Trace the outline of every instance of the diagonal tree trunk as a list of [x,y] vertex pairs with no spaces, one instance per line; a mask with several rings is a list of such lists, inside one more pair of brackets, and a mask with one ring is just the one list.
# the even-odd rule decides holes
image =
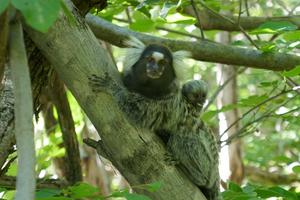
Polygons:
[[96,38],[84,22],[82,18],[76,15],[76,24],[70,22],[67,18],[62,16],[55,24],[48,33],[44,34],[26,28],[27,32],[35,43],[55,69],[60,77],[71,91],[98,131],[101,135],[102,141],[99,143],[105,151],[105,156],[108,157],[127,179],[132,185],[136,185],[160,181],[164,184],[159,191],[153,193],[145,192],[154,199],[170,199],[174,200],[178,199],[205,199],[198,188],[194,185],[181,173],[174,166],[167,166],[164,160],[165,150],[158,138],[152,133],[144,130],[140,130],[131,126],[110,97],[104,94],[95,95],[88,86],[88,76],[92,74],[102,74],[106,71],[110,72],[117,79],[119,75],[114,66],[107,53],[98,43]]

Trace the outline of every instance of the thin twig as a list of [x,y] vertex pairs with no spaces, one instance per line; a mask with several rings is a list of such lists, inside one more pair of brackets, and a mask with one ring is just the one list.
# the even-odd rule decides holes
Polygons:
[[291,10],[288,14],[288,15],[292,15],[295,10],[300,6],[300,3],[297,3],[299,4],[295,4],[297,5],[292,9]]
[[199,27],[201,34],[201,38],[204,39],[205,39],[205,38],[202,25],[201,23],[199,14],[196,6],[193,0],[190,0],[191,4],[196,16],[197,21],[199,25]]
[[250,109],[246,112],[240,117],[233,122],[220,136],[220,138],[224,136],[224,134],[243,118],[254,110],[258,108],[264,104],[280,96],[289,92],[294,91],[294,90],[290,89],[292,90],[284,90],[277,94],[263,101]]
[[276,0],[275,2],[279,5],[280,5],[283,10],[284,10],[288,13],[289,13],[292,11],[288,9],[284,2],[280,0]]
[[220,14],[207,6],[202,0],[199,1],[202,6],[210,11],[217,16],[218,16],[229,22],[234,25],[237,25],[240,30],[244,35],[250,42],[250,43],[258,49],[259,49],[259,45],[258,47],[257,45],[247,33],[242,26],[238,24],[231,19],[225,16]]
[[240,136],[244,136],[247,134],[243,135],[240,135],[246,128],[255,123],[262,120],[263,119],[271,116],[271,114],[279,108],[285,105],[298,96],[296,94],[295,96],[291,98],[279,105],[275,107],[269,111],[266,111],[265,114],[262,115],[256,119],[249,122],[245,124],[242,128],[232,135],[227,139],[223,141],[221,141],[221,143],[225,143],[225,145],[227,145],[231,143],[233,139],[237,137],[237,136],[242,137]]
[[[243,0],[245,1],[245,5],[246,13],[247,17],[250,17],[250,13],[249,9],[248,0]],[[256,35],[256,38],[260,41],[261,41],[261,37],[260,39],[259,35]]]
[[161,30],[166,31],[172,33],[179,34],[177,35],[182,35],[198,39],[202,39],[202,38],[193,34],[183,32],[175,30],[174,30],[167,28],[159,26],[154,27],[158,30]]
[[[174,33],[180,35],[191,37],[191,38],[202,39],[202,38],[196,35],[192,34],[179,31],[170,29],[165,27],[160,26],[156,26],[154,27],[158,30],[168,31],[166,32]],[[129,23],[129,21],[128,20],[114,17],[113,19],[117,21],[119,21],[125,23]]]
[[297,108],[291,109],[291,110],[284,113],[279,114],[275,115],[270,115],[270,117],[274,117],[283,116],[294,112],[300,109],[300,107],[295,107]]
[[113,21],[114,20],[125,23],[129,23],[129,21],[128,20],[116,17],[113,17]]
[[[292,88],[299,87],[300,85],[293,80],[293,79],[289,77],[285,77],[283,76],[279,73],[275,73],[275,74],[284,80],[284,79],[288,80],[286,82],[288,86]],[[299,94],[300,94],[300,88],[296,89],[293,90]]]
[[127,17],[128,23],[131,24],[132,24],[132,19],[130,15],[130,11],[128,6],[125,10]]
[[248,0],[244,0],[246,12],[246,14],[249,18],[250,14],[249,9]]
[[237,23],[240,27],[240,20],[242,12],[242,0],[239,0],[239,11]]
[[[236,74],[232,74],[224,83],[217,88],[217,89],[209,99],[208,103],[207,103],[203,109],[203,112],[205,112],[208,108],[215,100],[216,98],[219,94],[230,81],[234,78]],[[240,74],[244,72],[247,68],[242,68],[239,72],[238,70],[238,74]]]

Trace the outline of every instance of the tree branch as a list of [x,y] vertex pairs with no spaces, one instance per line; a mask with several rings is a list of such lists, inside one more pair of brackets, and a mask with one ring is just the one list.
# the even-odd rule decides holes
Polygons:
[[281,53],[266,53],[256,50],[229,46],[205,40],[194,42],[175,40],[161,38],[141,33],[139,33],[120,27],[95,16],[88,14],[86,20],[96,36],[100,39],[104,40],[112,44],[120,47],[124,46],[123,41],[131,36],[134,36],[146,43],[158,43],[163,44],[175,51],[178,50],[186,50],[192,52],[192,57],[197,60],[242,66],[246,66],[256,68],[274,70],[272,71],[289,70],[300,64],[300,57],[293,55]]
[[287,175],[281,174],[278,172],[271,172],[264,170],[251,166],[245,166],[245,170],[247,178],[249,178],[251,181],[260,183],[264,185],[275,185],[282,184],[287,185],[295,182],[299,182],[300,180],[297,174],[291,174]]
[[[26,26],[26,30],[35,43],[50,62],[70,90],[99,132],[106,151],[109,155],[109,158],[112,162],[122,173],[132,185],[137,185],[159,181],[163,182],[162,188],[156,192],[146,194],[154,199],[174,200],[178,199],[205,199],[198,188],[194,185],[180,172],[175,167],[167,165],[164,159],[166,152],[158,137],[153,133],[132,127],[113,101],[111,97],[103,93],[95,94],[88,85],[88,77],[95,73],[100,75],[107,71],[114,77],[120,81],[118,72],[104,49],[98,44],[97,40],[84,22],[85,21],[76,15],[76,24],[70,24],[66,17],[62,16],[53,26],[47,34],[37,32]],[[77,13],[73,9],[72,13]]]
[[[231,23],[218,15],[216,15],[212,12],[203,8],[199,13],[201,20],[201,24],[203,28],[203,30],[222,30],[231,32],[234,31],[240,31],[238,24],[234,23],[236,24]],[[296,25],[300,30],[300,15],[292,15],[292,16],[270,17],[259,17],[241,16],[239,22],[240,26],[245,30],[252,30],[257,28],[262,24],[266,22],[270,22],[287,21],[292,23]],[[184,11],[186,13],[192,16],[196,17],[191,7],[187,7]],[[230,19],[235,22],[238,21],[238,16],[231,16],[225,15],[226,18]]]
[[11,22],[10,29],[9,51],[10,57],[10,65],[13,79],[15,103],[15,134],[17,146],[18,163],[17,184],[17,190],[15,198],[17,200],[30,200],[34,199],[35,185],[35,150],[33,129],[33,125],[32,121],[33,115],[32,94],[31,89],[30,76],[25,47],[23,36],[23,32],[21,24],[18,20]]
[[55,77],[54,84],[48,87],[51,100],[54,104],[57,110],[59,123],[63,138],[63,144],[66,151],[66,154],[64,158],[65,162],[66,169],[66,173],[65,175],[70,184],[74,184],[77,182],[82,181],[82,172],[80,162],[79,148],[76,134],[75,127],[70,107],[65,89],[63,82],[59,78],[55,72]]
[[192,7],[196,17],[198,26],[200,30],[201,35],[201,39],[205,39],[204,33],[201,22],[198,12],[198,10],[193,0],[190,0],[191,4]]
[[[68,187],[68,183],[66,181],[57,179],[37,179],[37,183],[36,185],[38,189],[44,189],[42,188],[51,189],[60,189]],[[15,189],[16,181],[16,177],[8,176],[1,176],[0,179],[0,183],[1,187],[8,189]]]

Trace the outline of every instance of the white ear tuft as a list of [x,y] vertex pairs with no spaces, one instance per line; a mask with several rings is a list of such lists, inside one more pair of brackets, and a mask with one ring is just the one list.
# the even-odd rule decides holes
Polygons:
[[123,55],[123,69],[124,73],[130,72],[131,71],[131,67],[137,62],[145,48],[145,44],[134,36],[130,36],[129,39],[124,41],[124,45],[128,47],[129,48],[126,48],[122,49]]
[[129,39],[124,41],[124,45],[128,47],[134,48],[138,48],[140,49],[145,48],[145,44],[141,41],[135,37],[134,36],[130,36]]
[[139,48],[125,48],[121,50],[124,52],[122,60],[123,60],[123,69],[124,73],[130,72],[131,71],[131,67],[138,61],[141,55],[144,50],[145,49]]
[[173,65],[175,72],[176,75],[179,80],[179,81],[183,81],[186,77],[188,68],[186,66],[186,62],[185,64],[184,59],[189,58],[192,56],[192,53],[188,51],[186,51],[180,50],[182,51],[177,51],[172,53],[173,57]]

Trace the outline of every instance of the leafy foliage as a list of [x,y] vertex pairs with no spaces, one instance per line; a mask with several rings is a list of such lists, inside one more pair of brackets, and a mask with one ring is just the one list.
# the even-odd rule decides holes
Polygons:
[[[96,200],[102,200],[113,197],[122,197],[128,200],[150,200],[150,198],[144,195],[129,192],[129,190],[127,189],[116,191],[111,194],[112,195],[107,196],[103,196],[98,188],[86,183],[79,183],[77,184],[69,187],[65,189],[60,190],[56,189],[42,189],[36,192],[36,200],[66,200],[81,199],[86,198]],[[140,186],[134,186],[136,187],[145,189],[150,192],[154,192],[160,188],[160,184],[158,183],[152,183],[152,184]]]
[[284,188],[276,186],[277,187],[266,187],[249,184],[243,187],[241,187],[238,185],[231,182],[230,181],[228,190],[222,193],[224,200],[256,200],[265,199],[273,197],[280,197],[287,200],[295,200],[299,198],[300,194],[292,191],[285,190]]
[[[206,112],[200,117],[213,128],[218,127],[218,114],[236,109],[241,113],[240,130],[235,133],[234,137],[222,142],[222,145],[244,136],[244,161],[245,165],[255,166],[266,171],[275,171],[283,175],[293,174],[300,178],[300,162],[299,155],[300,137],[299,126],[300,122],[299,115],[300,106],[299,94],[289,88],[288,84],[291,78],[296,83],[300,84],[300,65],[291,70],[278,73],[253,69],[248,69],[238,76],[238,85],[236,89],[239,95],[237,103],[226,105],[218,109],[215,104],[211,104]],[[195,17],[187,15],[184,11],[185,6],[190,4],[190,0],[170,0],[166,1],[160,0],[108,0],[108,7],[101,11],[94,8],[92,13],[109,21],[136,31],[148,33],[162,37],[193,40],[200,37],[200,29],[193,24],[198,21]],[[263,55],[280,52],[299,54],[300,46],[300,32],[298,26],[290,21],[282,20],[280,21],[268,21],[262,24],[256,29],[246,32],[258,46]],[[62,0],[0,0],[0,14],[11,5],[21,13],[28,25],[39,31],[46,32],[56,20],[61,10],[71,16]],[[229,183],[228,188],[223,194],[224,200],[251,200],[271,198],[292,199],[299,199],[299,185],[294,186],[282,184],[270,187],[267,183],[246,184],[242,187],[233,183]],[[127,189],[118,190],[107,196],[102,196],[100,189],[86,183],[80,183],[74,186],[62,190],[43,189],[36,192],[36,200],[66,200],[82,198],[97,199],[103,199],[111,197],[123,197],[130,200],[148,200],[149,197],[131,192]],[[54,127],[53,135],[47,136],[43,135],[37,137],[37,168],[38,174],[46,173],[45,178],[50,176],[51,159],[55,157],[62,157],[65,152],[61,145],[62,141],[59,127]],[[188,79],[199,78],[206,80],[210,86],[210,95],[219,88],[215,78],[216,64],[193,61],[189,60]],[[278,1],[266,0],[259,1],[249,1],[249,12],[254,16],[283,16],[286,12]],[[230,1],[225,4],[218,0],[209,0],[204,2],[206,6],[216,12],[229,13],[235,16],[239,16],[239,1]],[[72,96],[68,93],[75,121],[77,133],[81,131],[84,124],[84,118],[81,110]],[[236,46],[247,48],[253,48],[252,43],[244,38],[240,32],[235,32],[230,34],[233,39],[230,44]],[[158,182],[150,184],[135,186],[131,188],[146,190],[150,192],[154,192],[161,188],[162,183]],[[8,199],[13,199],[14,191],[8,191],[4,188],[0,188],[1,197]],[[206,39],[215,40],[220,31],[213,30],[205,32]],[[13,162],[5,175],[15,176],[17,163]],[[290,10],[297,5],[299,1],[283,1]],[[242,8],[242,17],[246,15],[246,8]],[[118,49],[114,49],[114,53],[118,55]],[[118,63],[119,56],[115,56]],[[204,9],[198,3],[199,8]],[[250,182],[254,180],[246,180]]]

